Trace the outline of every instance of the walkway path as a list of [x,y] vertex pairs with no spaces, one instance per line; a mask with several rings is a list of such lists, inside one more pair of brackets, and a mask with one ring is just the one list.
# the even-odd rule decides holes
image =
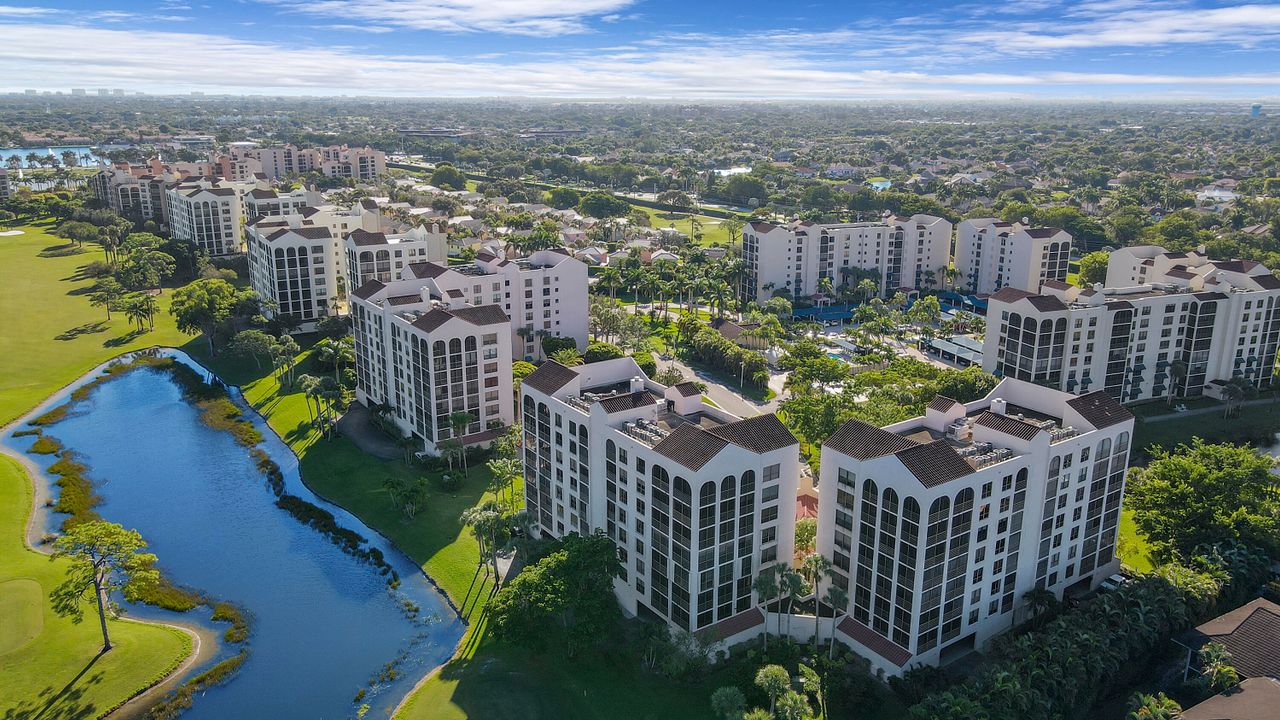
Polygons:
[[[1223,410],[1223,405],[1212,406],[1193,409],[1182,412],[1174,412],[1166,414],[1145,417],[1141,418],[1144,422],[1158,422],[1195,416],[1219,412]],[[1261,398],[1240,403],[1240,407],[1256,406],[1278,402],[1275,398]]]
[[362,451],[384,460],[395,460],[404,456],[404,452],[393,439],[374,425],[371,414],[367,407],[358,402],[352,402],[347,411],[338,421],[335,426],[339,432],[349,439]]
[[[758,402],[742,396],[735,388],[704,372],[698,371],[678,359],[658,359],[659,370],[669,367],[673,367],[680,371],[687,379],[696,379],[706,385],[705,395],[718,406],[730,413],[743,418],[747,418],[777,411],[780,394],[768,401]],[[775,379],[771,377],[771,387]]]

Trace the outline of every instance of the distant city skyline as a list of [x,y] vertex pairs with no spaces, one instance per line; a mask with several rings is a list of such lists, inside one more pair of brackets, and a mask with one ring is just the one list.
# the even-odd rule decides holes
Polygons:
[[1195,0],[1013,0],[1001,3],[943,2],[765,4],[757,2],[644,0],[247,0],[213,4],[168,0],[127,3],[116,9],[100,1],[50,0],[0,6],[0,92],[114,88],[153,94],[355,95],[429,97],[527,96],[568,98],[937,100],[1007,98],[1143,100],[1222,99],[1268,103],[1280,95],[1280,3]]

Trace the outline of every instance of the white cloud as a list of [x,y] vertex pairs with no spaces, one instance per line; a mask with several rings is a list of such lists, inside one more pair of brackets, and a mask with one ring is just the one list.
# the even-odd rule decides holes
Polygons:
[[19,6],[0,5],[0,17],[32,17],[56,14],[59,10],[52,8],[41,7]]
[[[944,99],[992,96],[1092,97],[1169,97],[1176,93],[1203,96],[1280,91],[1280,72],[1219,74],[1200,76],[1170,73],[966,72],[961,66],[941,72],[866,69],[807,55],[807,48],[759,47],[727,41],[708,43],[698,39],[673,39],[660,43],[535,56],[521,59],[374,54],[352,48],[285,45],[203,34],[45,24],[0,24],[0,78],[20,78],[27,86],[60,87],[99,85],[162,92],[185,92],[196,88],[209,92],[293,94],[347,94],[462,97],[469,96],[624,97],[711,99]],[[198,50],[199,64],[172,62],[174,57],[191,57]]]
[[339,19],[343,22],[364,21],[410,29],[455,32],[491,32],[543,36],[562,35],[587,31],[587,19],[608,17],[632,4],[636,0],[263,0],[296,12]]

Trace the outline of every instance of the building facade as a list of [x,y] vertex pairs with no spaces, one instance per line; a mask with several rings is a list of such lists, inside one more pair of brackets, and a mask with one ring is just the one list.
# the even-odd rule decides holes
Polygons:
[[996,218],[962,220],[956,227],[954,262],[958,275],[958,284],[974,293],[989,294],[1007,286],[1037,294],[1048,281],[1066,282],[1072,238],[1066,231],[1053,228],[1036,228],[1002,221]]
[[1124,284],[1118,287],[1081,288],[1048,282],[1040,295],[1006,287],[990,297],[983,361],[986,371],[1079,394],[1100,389],[1123,403],[1159,398],[1219,397],[1224,384],[1237,376],[1260,388],[1272,383],[1280,339],[1280,282],[1265,266],[1249,261],[1212,261],[1198,253],[1165,253],[1159,248],[1128,248],[1112,254],[1107,278]]
[[1115,550],[1134,417],[1106,393],[1096,392],[1081,397],[1007,378],[984,399],[964,404],[938,396],[922,416],[880,428],[853,419],[822,444],[818,548],[835,566],[832,582],[848,591],[849,603],[836,635],[888,674],[898,675],[915,663],[935,665],[984,646],[992,638],[1028,618],[1031,611],[1023,595],[1033,589],[1046,589],[1058,597],[1089,591],[1120,567]]
[[336,241],[328,227],[303,224],[280,218],[261,221],[246,227],[247,252],[251,287],[264,299],[271,301],[263,313],[271,318],[284,313],[297,319],[301,331],[311,331],[319,319],[338,313],[341,299],[342,256],[333,252]]
[[377,179],[386,172],[385,153],[368,147],[352,148],[345,145],[301,149],[291,145],[259,147],[252,143],[235,143],[230,146],[229,159],[234,162],[249,160],[253,162],[245,167],[261,173],[268,179],[276,179],[311,172],[318,172],[329,177],[351,178],[358,181],[371,181]]
[[926,215],[916,215],[909,218],[890,216],[879,222],[826,224],[798,221],[781,226],[759,221],[743,227],[743,250],[744,272],[738,294],[746,300],[762,302],[778,291],[792,297],[812,296],[820,292],[824,279],[834,288],[856,283],[865,276],[877,278],[880,296],[890,295],[900,289],[922,289],[941,286],[944,271],[950,261],[952,225],[944,219]]
[[523,433],[526,507],[537,533],[544,538],[603,531],[616,544],[625,573],[615,581],[615,592],[626,613],[658,616],[677,629],[692,632],[715,628],[723,639],[763,623],[752,583],[760,569],[791,560],[794,554],[795,497],[800,468],[797,441],[773,413],[744,420],[701,402],[701,393],[691,382],[667,388],[648,379],[630,357],[569,368],[549,360],[523,380],[520,403]]
[[6,168],[0,168],[0,200],[8,199],[13,193],[13,187],[9,173]]
[[[387,415],[406,437],[417,437],[423,452],[438,456],[445,441],[457,441],[465,446],[489,443],[513,423],[512,363],[509,344],[510,324],[500,305],[473,305],[447,294],[430,280],[410,277],[388,283],[370,281],[351,294],[352,331],[355,341],[358,401],[370,406],[379,405],[389,408]],[[470,420],[465,428],[455,428],[456,413],[466,413]]]
[[412,263],[429,262],[443,266],[447,265],[448,255],[447,235],[437,225],[433,224],[428,227],[415,226],[399,233],[373,232],[357,229],[347,234],[344,239],[345,261],[348,287],[357,288],[372,280],[388,283],[401,276],[405,267]]
[[165,209],[171,234],[174,239],[194,244],[210,257],[220,257],[244,252],[243,229],[244,220],[243,195],[256,186],[250,183],[239,183],[207,178],[192,178],[166,187],[164,197]]

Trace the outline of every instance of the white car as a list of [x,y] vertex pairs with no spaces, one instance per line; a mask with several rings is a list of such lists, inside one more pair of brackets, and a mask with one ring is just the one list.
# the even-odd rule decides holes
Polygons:
[[1118,588],[1127,582],[1128,582],[1128,578],[1121,574],[1114,574],[1103,581],[1099,587],[1102,590],[1110,591]]

